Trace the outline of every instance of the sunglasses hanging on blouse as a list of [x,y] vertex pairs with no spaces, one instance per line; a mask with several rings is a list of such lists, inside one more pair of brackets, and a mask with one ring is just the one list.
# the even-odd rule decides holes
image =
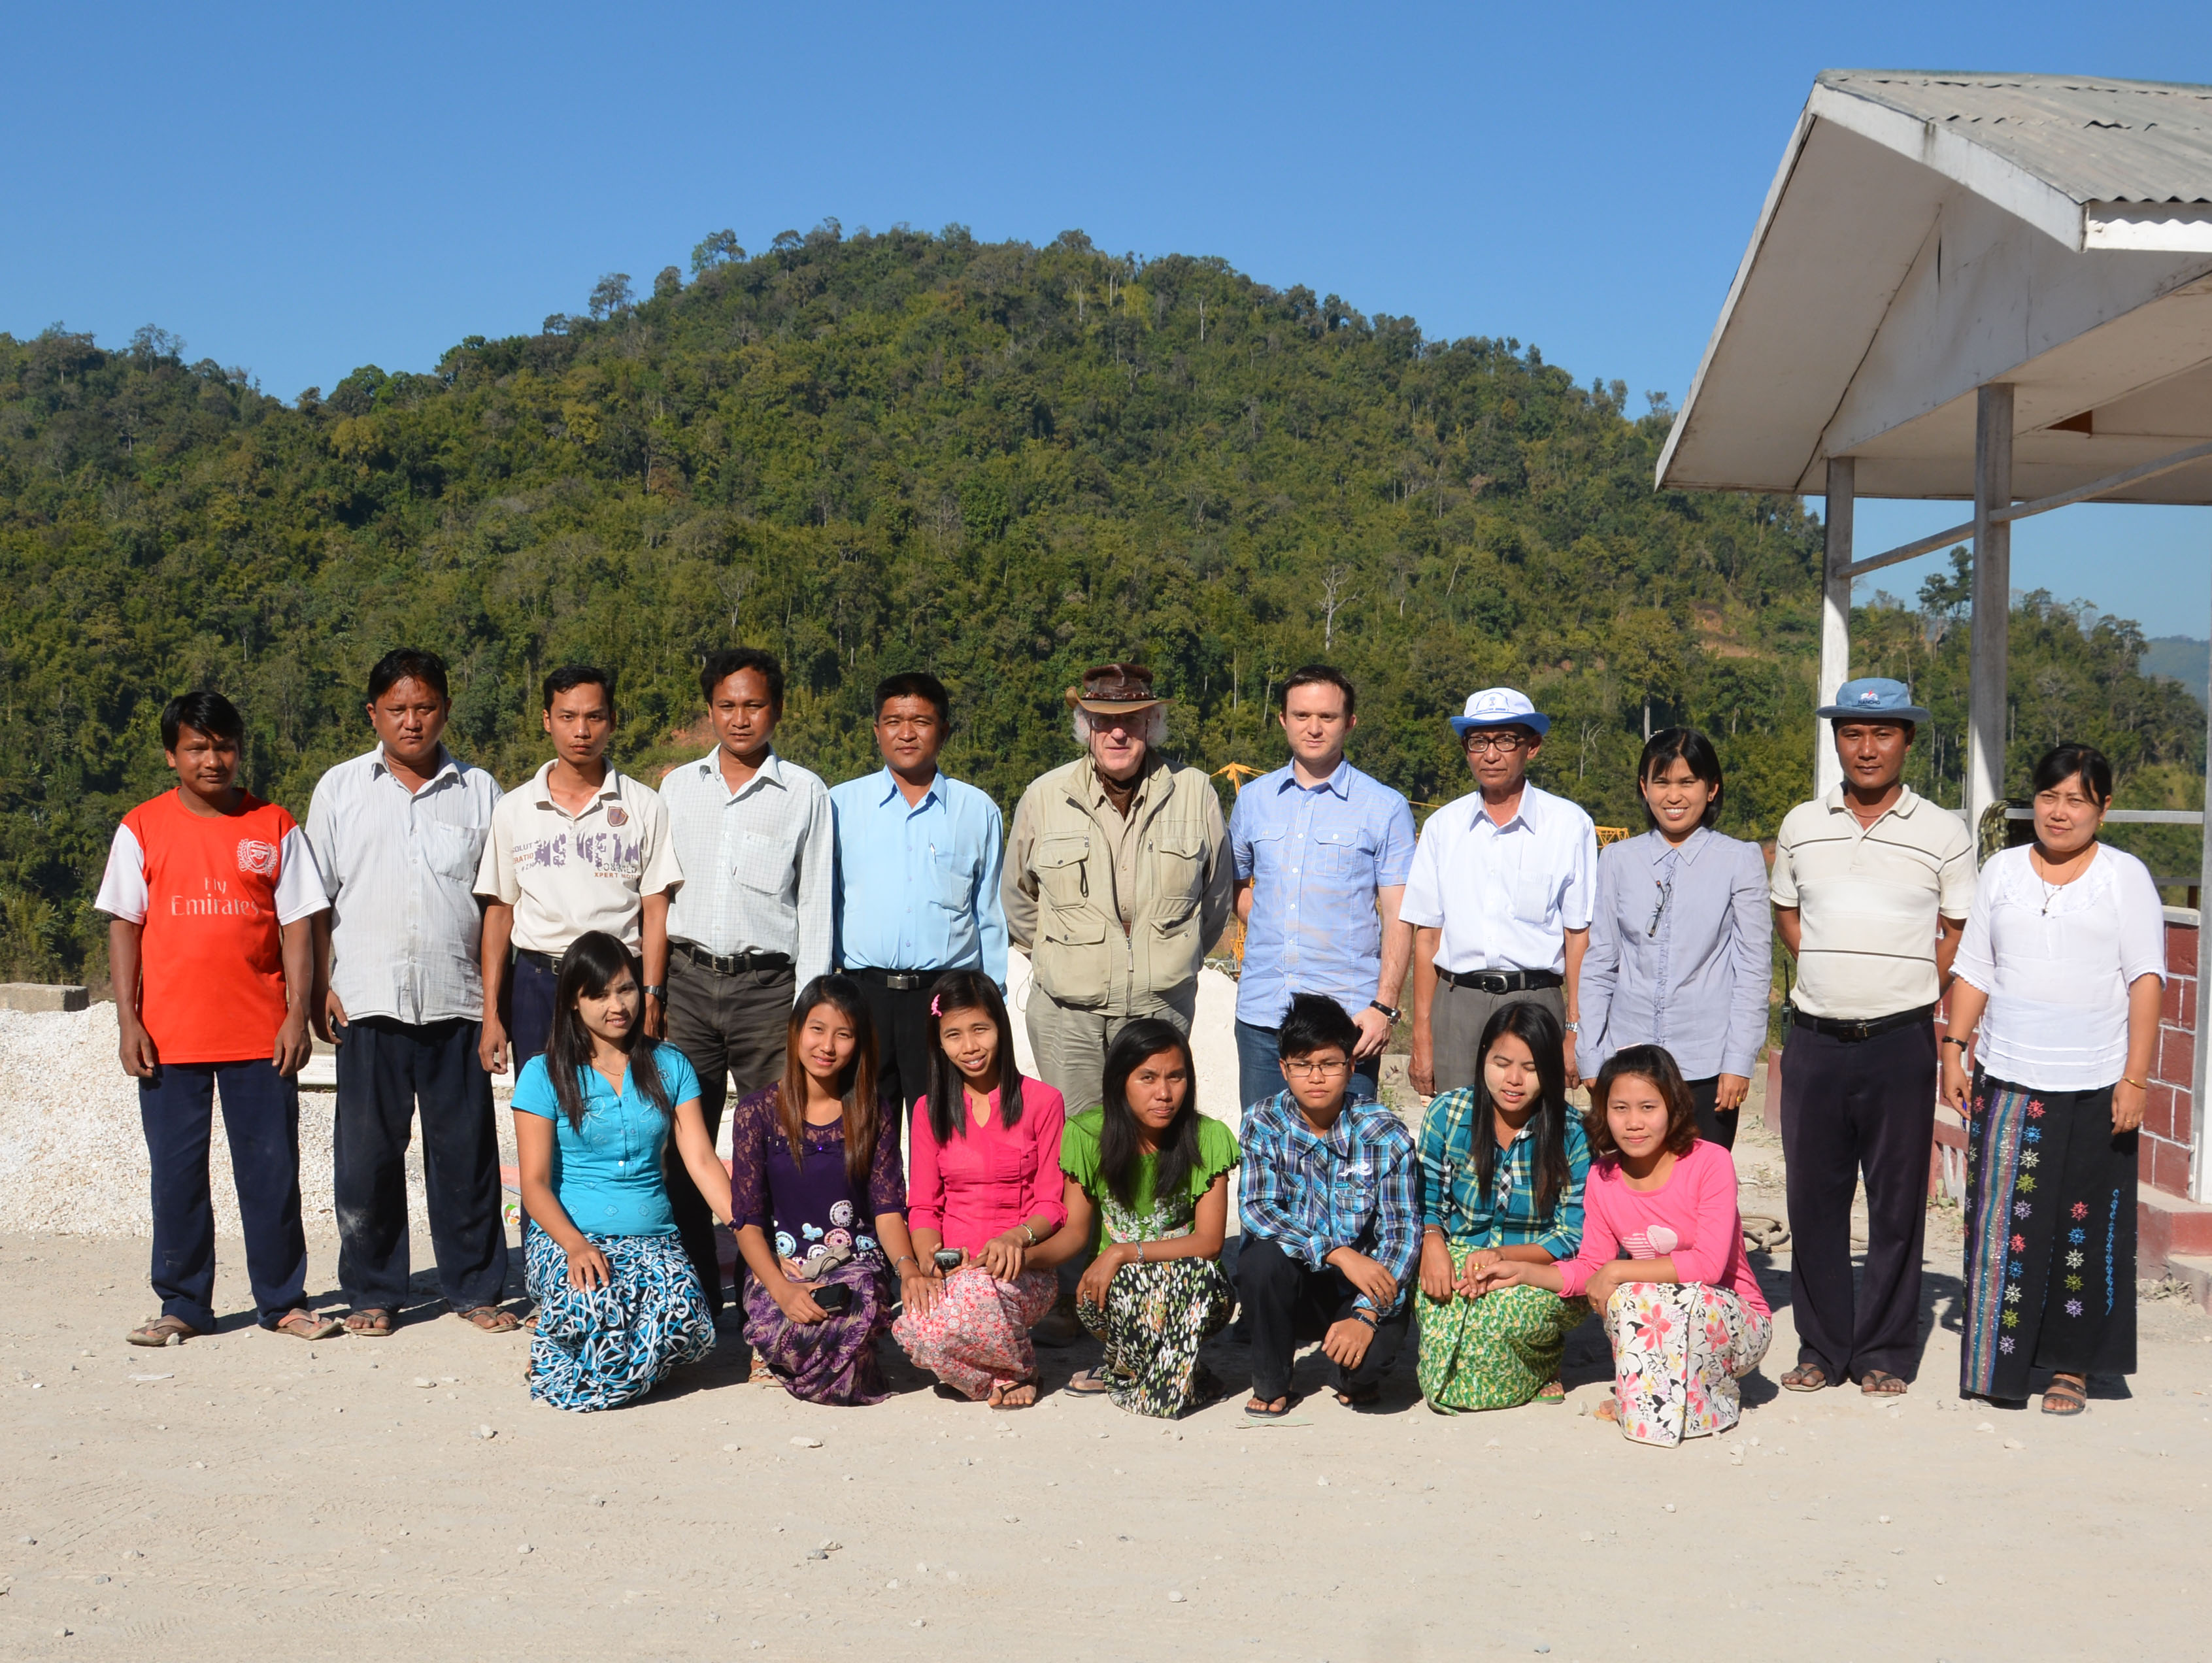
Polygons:
[[1647,931],[1647,938],[1655,938],[1660,923],[1671,900],[1672,886],[1671,881],[1655,881],[1655,886],[1660,894]]

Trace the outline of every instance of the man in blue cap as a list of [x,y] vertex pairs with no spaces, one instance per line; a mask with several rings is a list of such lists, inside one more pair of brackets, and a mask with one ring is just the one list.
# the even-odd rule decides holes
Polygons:
[[1517,689],[1500,687],[1475,693],[1450,724],[1462,743],[1477,790],[1435,811],[1421,832],[1402,897],[1401,920],[1415,929],[1411,1082],[1424,1095],[1474,1084],[1479,1040],[1492,1013],[1502,1004],[1534,1002],[1547,1006],[1566,1029],[1563,1056],[1570,1083],[1576,1079],[1577,983],[1594,908],[1596,844],[1592,820],[1577,804],[1527,783],[1528,765],[1538,756],[1550,721]]
[[[1817,715],[1831,721],[1844,782],[1824,798],[1792,809],[1778,832],[1770,885],[1778,933],[1799,967],[1781,1067],[1781,1114],[1792,1249],[1792,1312],[1800,1340],[1798,1361],[1780,1383],[1806,1392],[1856,1379],[1868,1395],[1901,1395],[1919,1356],[1921,1263],[1939,1059],[1933,1022],[1976,889],[1972,841],[1961,816],[1918,796],[1900,778],[1917,726],[1931,719],[1904,683],[1884,677],[1849,681]],[[1869,1217],[1863,1278],[1855,1290],[1850,1238],[1852,1199],[1863,1172]]]

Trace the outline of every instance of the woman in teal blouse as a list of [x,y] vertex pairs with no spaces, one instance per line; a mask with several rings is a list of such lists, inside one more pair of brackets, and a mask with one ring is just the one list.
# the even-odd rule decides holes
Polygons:
[[703,1126],[697,1077],[683,1053],[643,1033],[641,987],[629,951],[611,936],[595,931],[579,937],[562,956],[548,1050],[526,1065],[514,1093],[528,1289],[538,1305],[530,1363],[532,1396],[561,1409],[591,1411],[641,1398],[674,1367],[703,1359],[715,1344],[714,1319],[679,1238],[664,1177],[663,1156],[672,1130],[686,1170],[719,1220],[731,1217],[730,1182]]
[[1581,1119],[1567,1107],[1559,1020],[1544,1006],[1516,1003],[1494,1011],[1480,1043],[1475,1085],[1438,1095],[1427,1105],[1419,1137],[1424,1235],[1419,1265],[1419,1382],[1425,1399],[1438,1412],[1511,1407],[1535,1399],[1553,1404],[1565,1400],[1558,1375],[1567,1336],[1587,1312],[1585,1302],[1528,1287],[1485,1290],[1477,1273],[1498,1259],[1547,1263],[1572,1258],[1580,1242],[1589,1148]]

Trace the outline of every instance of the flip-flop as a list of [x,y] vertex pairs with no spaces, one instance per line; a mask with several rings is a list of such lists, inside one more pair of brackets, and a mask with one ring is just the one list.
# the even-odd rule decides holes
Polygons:
[[1540,1387],[1532,1402],[1548,1406],[1563,1406],[1566,1400],[1566,1394],[1562,1382],[1554,1379]]
[[1801,1363],[1782,1375],[1778,1383],[1784,1388],[1794,1392],[1808,1393],[1826,1389],[1831,1382],[1821,1365],[1815,1363]]
[[1901,1378],[1886,1370],[1875,1369],[1869,1370],[1860,1377],[1860,1387],[1863,1395],[1897,1397],[1905,1395],[1908,1389],[1906,1382]]
[[126,1333],[126,1343],[143,1347],[165,1348],[173,1340],[180,1344],[191,1338],[199,1337],[201,1332],[172,1315],[165,1314]]
[[365,1308],[350,1312],[343,1320],[343,1326],[345,1332],[353,1336],[367,1338],[388,1338],[393,1331],[394,1312],[379,1308]]
[[1382,1389],[1377,1384],[1350,1392],[1337,1388],[1330,1388],[1340,1406],[1352,1409],[1371,1407],[1379,1402]]
[[295,1308],[272,1326],[272,1331],[311,1342],[335,1337],[346,1332],[344,1324],[338,1320]]
[[1069,1394],[1079,1396],[1103,1395],[1108,1392],[1108,1387],[1102,1369],[1094,1368],[1080,1371],[1072,1376],[1063,1389]]
[[1258,1399],[1249,1400],[1243,1412],[1254,1420],[1278,1420],[1286,1417],[1303,1399],[1300,1393],[1288,1393],[1279,1399],[1280,1407],[1254,1406]]
[[498,1307],[487,1304],[457,1313],[465,1320],[481,1331],[489,1333],[500,1334],[515,1332],[520,1326],[520,1320],[510,1313]]

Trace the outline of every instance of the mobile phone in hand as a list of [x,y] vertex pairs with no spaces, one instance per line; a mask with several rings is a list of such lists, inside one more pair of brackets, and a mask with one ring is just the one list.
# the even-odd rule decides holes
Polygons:
[[838,1284],[830,1284],[811,1290],[813,1301],[819,1308],[828,1314],[842,1314],[849,1308],[853,1297],[853,1290],[848,1286]]
[[963,1261],[963,1255],[960,1250],[940,1247],[933,1255],[934,1264],[940,1272],[951,1272],[959,1267]]

